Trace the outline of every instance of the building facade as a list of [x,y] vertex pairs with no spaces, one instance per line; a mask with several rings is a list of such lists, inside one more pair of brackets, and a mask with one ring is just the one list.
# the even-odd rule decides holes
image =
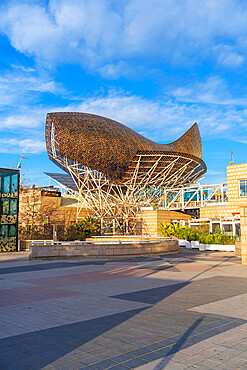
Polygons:
[[[72,223],[76,221],[77,215],[77,200],[69,194],[62,194],[58,188],[50,187],[35,187],[34,185],[29,188],[20,188],[19,217],[20,239],[54,239],[54,230],[57,233],[61,233]],[[84,217],[88,214],[84,211],[85,215]]]
[[8,169],[0,168],[0,252],[7,252],[16,251],[18,247],[18,219],[19,197],[19,171],[17,170]]
[[182,212],[170,211],[164,209],[152,210],[144,209],[137,213],[137,233],[142,235],[146,235],[161,236],[160,232],[158,229],[161,223],[177,223],[181,225],[188,225],[188,223],[191,219],[191,216],[186,214]]
[[231,235],[240,235],[240,207],[247,207],[247,163],[243,163],[241,164],[231,165],[227,166],[227,192],[226,190],[227,201],[220,205],[207,203],[208,204],[200,209],[200,219],[206,219],[210,220],[213,228],[211,231],[214,231],[215,227],[220,227],[225,233],[229,233]]
[[227,166],[227,203],[223,205],[208,205],[204,207],[200,208],[200,218],[230,217],[240,214],[240,206],[247,206],[247,163],[232,165]]

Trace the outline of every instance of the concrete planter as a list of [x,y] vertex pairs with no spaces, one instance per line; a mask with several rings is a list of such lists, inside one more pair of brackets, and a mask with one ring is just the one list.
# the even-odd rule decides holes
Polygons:
[[199,251],[206,251],[206,245],[204,244],[199,243]]
[[198,242],[200,241],[192,241],[190,242],[186,240],[181,240],[183,239],[177,241],[179,241],[179,246],[187,247],[185,248],[188,249],[199,249],[199,251],[224,251],[235,252],[235,245],[226,245],[208,244],[202,244]]
[[34,244],[30,246],[30,253],[29,258],[30,260],[40,258],[65,258],[69,257],[92,258],[119,258],[117,257],[152,255],[171,253],[178,253],[178,240],[170,238],[157,238],[155,239],[148,239],[138,240],[132,239],[117,241],[109,241],[90,242],[86,241],[78,243],[74,242],[60,242],[47,244],[43,242]]
[[235,252],[235,245],[226,245],[208,244],[199,244],[199,250],[202,251],[224,251]]
[[195,249],[193,248],[199,249],[199,241],[191,241],[191,249]]
[[191,243],[188,241],[184,239],[178,239],[179,245],[181,247],[186,247],[186,249],[191,249]]
[[205,244],[203,249],[198,248],[201,250],[210,251],[220,251],[235,252],[235,245],[226,245],[210,244]]

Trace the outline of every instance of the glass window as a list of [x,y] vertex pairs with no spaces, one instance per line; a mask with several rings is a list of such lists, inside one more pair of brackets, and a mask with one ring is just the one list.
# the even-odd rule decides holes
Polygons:
[[0,214],[7,215],[9,214],[9,200],[7,199],[1,199],[0,202]]
[[0,236],[4,237],[8,237],[8,225],[1,225],[0,228]]
[[9,197],[17,197],[18,187],[18,174],[11,172],[3,171],[2,174],[2,196]]
[[236,223],[235,226],[235,234],[236,236],[240,236],[241,234],[240,223]]
[[224,224],[222,225],[223,231],[223,233],[228,236],[232,236],[233,234],[233,225],[231,224]]
[[9,214],[12,215],[16,215],[17,213],[17,199],[14,199],[10,200],[10,210]]
[[7,172],[3,172],[2,175],[2,193],[6,194],[6,195],[10,194],[10,186],[11,174]]
[[12,237],[16,236],[16,225],[9,225],[9,237]]
[[213,223],[212,226],[212,231],[214,234],[217,229],[220,230],[220,223]]
[[10,189],[12,194],[15,194],[17,197],[18,187],[18,174],[12,174],[11,177],[11,189]]
[[239,180],[239,193],[240,197],[247,197],[247,179],[242,179],[244,180]]

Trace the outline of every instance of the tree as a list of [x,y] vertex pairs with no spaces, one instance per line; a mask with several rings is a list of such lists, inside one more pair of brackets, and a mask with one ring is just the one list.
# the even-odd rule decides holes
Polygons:
[[92,236],[99,235],[101,229],[100,225],[100,221],[97,219],[90,216],[86,217],[81,221],[83,229],[86,235],[86,237],[90,237]]
[[22,239],[53,239],[53,228],[55,224],[58,239],[64,239],[74,213],[71,208],[65,208],[61,207],[61,196],[52,196],[52,192],[48,193],[45,197],[41,188],[35,188],[35,185],[30,187],[20,189],[19,226],[19,234]]
[[36,233],[38,228],[42,222],[42,218],[40,213],[41,201],[40,193],[36,190],[34,186],[30,188],[25,188],[21,187],[20,191],[19,214],[19,223],[20,227],[19,231],[21,236],[28,239],[33,239],[34,234]]

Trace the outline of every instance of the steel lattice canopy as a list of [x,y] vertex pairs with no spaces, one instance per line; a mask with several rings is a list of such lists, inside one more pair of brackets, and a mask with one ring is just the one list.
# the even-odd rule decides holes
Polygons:
[[75,184],[75,183],[72,178],[69,174],[53,173],[44,173],[48,176],[62,185],[66,188],[71,190],[76,191],[78,190]]
[[202,158],[202,150],[200,133],[196,123],[179,139],[169,144],[159,144],[148,139],[122,124],[107,118],[96,115],[83,113],[62,112],[47,114],[46,127],[46,142],[48,155],[51,160],[66,171],[75,165],[79,168],[89,168],[94,171],[105,176],[111,183],[122,184],[127,184],[133,181],[134,172],[138,169],[135,179],[135,185],[142,183],[143,179],[152,168],[150,182],[155,178],[155,185],[169,186],[170,181],[164,181],[164,175],[168,179],[175,177],[177,173],[183,174],[183,184],[193,182],[202,176],[207,171],[206,166]]

